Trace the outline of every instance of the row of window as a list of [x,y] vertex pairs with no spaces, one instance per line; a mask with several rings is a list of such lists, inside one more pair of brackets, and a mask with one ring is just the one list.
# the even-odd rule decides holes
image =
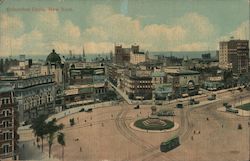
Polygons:
[[3,120],[1,124],[1,126],[2,124],[4,128],[11,127],[12,126],[11,122],[7,120]]
[[11,102],[10,98],[2,98],[1,101],[1,105],[10,104],[11,104]]
[[33,89],[17,92],[16,95],[17,97],[26,96],[33,95],[37,95],[45,93],[49,93],[54,90],[52,88],[54,87],[49,86],[47,87],[43,87],[36,90],[33,90]]
[[11,110],[7,109],[5,110],[3,110],[2,113],[3,116],[6,117],[11,115]]
[[15,84],[15,88],[20,88],[36,85],[46,83],[52,82],[53,81],[52,78],[46,78],[48,79],[44,79],[32,80],[21,82]]
[[48,103],[52,101],[53,99],[53,97],[49,95],[47,98],[41,98],[40,96],[40,99],[30,101],[29,103],[29,101],[25,101],[24,106],[24,110],[26,110],[30,108],[31,107],[38,106],[36,105],[41,105],[47,102]]
[[3,137],[3,140],[6,140],[4,141],[12,139],[12,132],[4,132],[2,133]]

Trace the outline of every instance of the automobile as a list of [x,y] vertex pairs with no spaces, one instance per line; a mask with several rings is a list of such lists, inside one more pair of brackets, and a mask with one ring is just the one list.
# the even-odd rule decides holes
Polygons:
[[92,108],[89,108],[84,111],[86,112],[92,112]]
[[189,105],[193,105],[198,104],[201,102],[199,101],[194,99],[190,99],[189,101]]
[[176,103],[176,108],[183,108],[183,104],[179,104],[181,103],[177,104]]
[[213,94],[209,96],[208,97],[207,99],[211,101],[211,100],[215,100],[216,99],[216,95],[214,94]]
[[223,105],[224,106],[226,107],[228,104],[227,102],[224,102]]
[[139,109],[141,107],[138,105],[133,108],[135,109]]
[[224,107],[229,108],[233,107],[231,106],[233,105],[228,104]]
[[238,110],[237,109],[227,108],[226,110],[227,112],[238,113]]
[[156,101],[155,104],[158,105],[162,105],[162,102],[160,101]]
[[86,110],[83,108],[78,112],[84,112]]
[[175,115],[174,111],[159,111],[157,114],[157,116],[175,116]]
[[185,93],[181,95],[183,99],[184,98],[185,98],[189,96],[187,93]]

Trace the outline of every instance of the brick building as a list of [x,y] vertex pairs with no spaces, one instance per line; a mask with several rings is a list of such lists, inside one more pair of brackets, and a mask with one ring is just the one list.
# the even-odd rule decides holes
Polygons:
[[10,86],[4,85],[0,85],[0,160],[2,159],[6,159],[13,160],[17,159],[18,150],[17,147],[18,134],[17,133],[18,124],[17,120],[17,113],[16,108],[17,110],[17,105],[14,98],[14,90]]

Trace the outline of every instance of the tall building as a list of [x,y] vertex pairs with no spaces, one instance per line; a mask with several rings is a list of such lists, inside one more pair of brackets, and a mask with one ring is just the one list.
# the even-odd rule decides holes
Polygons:
[[0,160],[4,159],[9,160],[16,160],[17,158],[17,150],[18,152],[17,145],[18,136],[17,131],[18,126],[17,117],[17,113],[16,109],[17,109],[16,105],[17,105],[14,98],[14,92],[13,88],[9,85],[3,84],[5,85],[0,85],[0,123],[1,121],[0,128]]
[[130,62],[130,55],[131,57],[130,53],[132,52],[135,53],[139,53],[139,45],[132,45],[131,48],[123,48],[122,45],[115,45],[115,58],[114,63],[120,65],[124,65]]
[[223,69],[230,70],[232,70],[233,73],[241,74],[242,73],[248,72],[249,54],[249,41],[247,40],[231,40],[227,41],[223,41],[219,43],[219,67]]

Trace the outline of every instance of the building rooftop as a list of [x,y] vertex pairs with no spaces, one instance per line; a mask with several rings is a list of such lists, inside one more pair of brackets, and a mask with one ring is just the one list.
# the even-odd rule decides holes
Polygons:
[[0,83],[0,93],[5,93],[6,92],[13,91],[13,88],[10,86],[2,86]]
[[146,53],[142,52],[136,52],[133,54],[139,54],[144,55]]
[[164,72],[154,72],[150,75],[153,77],[163,77],[167,74]]
[[199,72],[198,71],[188,70],[181,68],[166,68],[165,71],[166,73],[171,74],[186,75],[199,74]]

